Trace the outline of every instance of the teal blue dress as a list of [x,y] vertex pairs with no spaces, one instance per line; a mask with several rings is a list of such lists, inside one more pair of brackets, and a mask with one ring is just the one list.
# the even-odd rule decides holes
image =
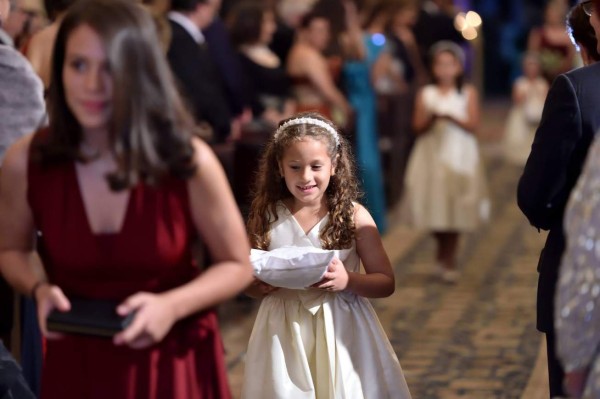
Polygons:
[[384,232],[387,227],[385,198],[380,151],[378,145],[379,138],[377,122],[376,105],[376,96],[371,79],[371,72],[373,64],[385,48],[385,37],[379,34],[371,35],[364,34],[363,38],[366,50],[366,56],[364,60],[346,62],[343,67],[343,79],[348,99],[355,112],[355,147],[359,177],[365,196],[363,202],[372,215],[380,232]]

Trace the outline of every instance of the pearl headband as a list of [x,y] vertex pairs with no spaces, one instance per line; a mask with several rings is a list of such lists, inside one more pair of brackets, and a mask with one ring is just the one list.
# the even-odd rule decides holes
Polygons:
[[319,119],[314,118],[310,117],[302,117],[298,118],[291,119],[279,126],[274,135],[274,138],[276,141],[282,132],[282,131],[289,127],[297,125],[306,124],[314,125],[322,128],[326,130],[333,138],[337,146],[340,145],[338,131],[329,124]]

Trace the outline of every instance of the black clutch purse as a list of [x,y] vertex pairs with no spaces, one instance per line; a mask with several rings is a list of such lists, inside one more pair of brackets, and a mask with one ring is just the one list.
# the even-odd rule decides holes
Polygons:
[[88,335],[103,337],[111,337],[123,330],[130,324],[134,316],[133,312],[126,316],[121,316],[116,313],[116,309],[120,302],[103,300],[74,298],[70,300],[71,306],[71,310],[67,312],[61,312],[55,309],[50,313],[47,319],[47,327],[49,331],[55,332]]

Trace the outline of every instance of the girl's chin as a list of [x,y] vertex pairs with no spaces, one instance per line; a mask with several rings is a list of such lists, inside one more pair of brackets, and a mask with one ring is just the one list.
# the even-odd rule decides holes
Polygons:
[[322,195],[316,195],[316,191],[308,194],[297,192],[294,196],[296,201],[306,204],[308,204],[317,203],[321,201],[322,197]]

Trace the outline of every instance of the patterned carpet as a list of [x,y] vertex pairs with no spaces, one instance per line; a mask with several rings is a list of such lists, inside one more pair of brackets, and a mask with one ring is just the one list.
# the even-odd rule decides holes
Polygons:
[[[536,263],[545,236],[529,226],[515,204],[515,189],[521,169],[506,164],[498,157],[497,142],[506,107],[490,106],[484,116],[485,135],[482,144],[487,162],[490,192],[493,203],[492,221],[476,232],[463,237],[459,262],[463,274],[458,284],[448,285],[437,281],[432,274],[434,242],[428,235],[408,230],[397,224],[385,238],[386,247],[395,267],[397,286],[396,293],[389,298],[372,301],[400,360],[414,399],[493,398],[520,398],[529,380],[539,351],[541,336],[535,329]],[[254,301],[232,301],[221,308],[222,324],[231,384],[235,397],[239,394],[244,363],[243,357],[257,306]]]
[[433,240],[426,235],[404,256],[395,263],[398,287],[394,296],[374,303],[403,367],[414,398],[519,398],[527,384],[538,353],[540,337],[535,330],[535,298],[537,275],[535,268],[543,237],[530,227],[515,205],[514,194],[520,170],[497,162],[489,166],[490,188],[494,204],[492,221],[475,233],[464,237],[459,263],[462,267],[462,278],[456,286],[450,286],[437,281],[431,274],[434,246]]

